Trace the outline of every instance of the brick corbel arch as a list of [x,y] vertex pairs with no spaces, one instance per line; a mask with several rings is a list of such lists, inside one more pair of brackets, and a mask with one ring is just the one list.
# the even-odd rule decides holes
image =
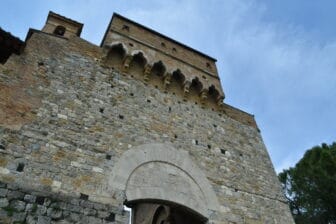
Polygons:
[[208,219],[213,212],[219,210],[219,204],[215,192],[204,174],[191,159],[187,151],[179,150],[168,144],[156,144],[146,144],[134,147],[124,153],[115,165],[112,173],[109,179],[109,185],[113,190],[122,191],[125,193],[127,201],[147,200],[160,200],[180,204],[198,213]]

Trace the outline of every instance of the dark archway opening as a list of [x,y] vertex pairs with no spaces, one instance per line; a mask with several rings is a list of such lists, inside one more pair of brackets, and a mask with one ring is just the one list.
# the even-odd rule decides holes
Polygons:
[[170,202],[162,201],[151,200],[147,201],[130,202],[126,205],[132,208],[132,224],[145,224],[143,223],[150,224],[205,224],[207,221],[207,219],[201,215],[195,212],[191,209],[185,207],[181,205]]

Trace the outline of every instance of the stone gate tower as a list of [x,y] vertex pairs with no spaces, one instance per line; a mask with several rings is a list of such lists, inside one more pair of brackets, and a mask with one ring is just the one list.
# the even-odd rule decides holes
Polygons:
[[41,31],[30,29],[24,43],[1,29],[0,40],[1,55],[0,73],[0,223],[128,223],[129,212],[124,210],[125,205],[132,208],[132,223],[139,224],[201,224],[258,223],[283,224],[294,223],[282,193],[280,186],[253,116],[224,103],[224,95],[216,68],[215,59],[119,15],[114,13],[100,46],[89,43],[79,36],[84,25],[50,11],[46,24]]

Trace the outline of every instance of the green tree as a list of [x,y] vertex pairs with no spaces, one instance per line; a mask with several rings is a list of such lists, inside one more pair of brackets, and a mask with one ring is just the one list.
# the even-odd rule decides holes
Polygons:
[[303,157],[295,166],[285,170],[278,175],[279,178],[290,206],[291,211],[297,224],[336,224],[336,142],[330,145],[324,144],[314,147],[306,152]]

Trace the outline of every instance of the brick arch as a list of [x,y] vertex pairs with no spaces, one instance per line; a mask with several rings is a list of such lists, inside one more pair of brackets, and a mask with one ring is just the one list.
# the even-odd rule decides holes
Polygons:
[[219,210],[219,204],[215,193],[206,177],[203,173],[191,159],[188,152],[176,149],[170,145],[166,144],[145,144],[133,148],[125,152],[116,164],[109,179],[109,185],[112,189],[116,189],[124,192],[126,196],[126,201],[149,200],[158,200],[171,202],[185,206],[205,217],[208,218],[212,212]]

